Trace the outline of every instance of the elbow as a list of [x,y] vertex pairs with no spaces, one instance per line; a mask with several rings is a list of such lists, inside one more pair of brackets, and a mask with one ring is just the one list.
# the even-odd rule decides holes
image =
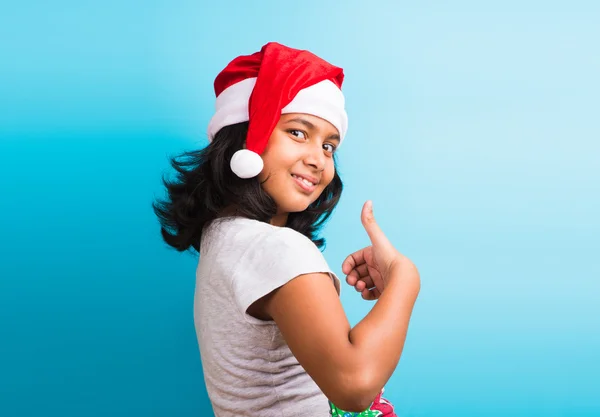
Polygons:
[[374,399],[367,401],[364,399],[353,398],[349,399],[340,406],[334,403],[338,408],[344,411],[352,413],[361,413],[368,410]]
[[331,395],[330,399],[333,404],[344,411],[351,412],[362,412],[368,409],[382,389],[376,382],[371,370],[361,370],[342,377],[338,380],[344,381],[338,385],[338,389]]

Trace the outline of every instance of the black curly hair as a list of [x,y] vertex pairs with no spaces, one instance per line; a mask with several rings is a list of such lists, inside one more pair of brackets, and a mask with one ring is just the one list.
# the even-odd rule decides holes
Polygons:
[[[171,159],[170,164],[177,172],[175,180],[168,180],[163,176],[162,181],[166,188],[168,196],[165,200],[157,200],[152,203],[152,207],[160,222],[162,237],[166,243],[179,251],[194,249],[199,252],[201,238],[203,228],[220,215],[227,207],[235,206],[238,215],[267,223],[275,216],[277,209],[275,202],[263,189],[257,177],[249,179],[241,179],[232,172],[229,166],[231,158],[236,151],[243,148],[248,130],[248,121],[221,128],[211,143],[203,149],[185,152]],[[326,239],[315,236],[318,231],[331,215],[341,196],[343,185],[336,169],[333,179],[315,202],[302,212],[289,213],[286,225],[311,239],[317,247],[324,249]]]

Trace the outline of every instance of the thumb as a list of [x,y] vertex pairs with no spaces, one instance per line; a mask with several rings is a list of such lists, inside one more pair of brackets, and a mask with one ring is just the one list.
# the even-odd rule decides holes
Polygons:
[[363,206],[361,217],[361,221],[372,243],[378,245],[388,245],[390,244],[387,238],[377,223],[374,216],[373,210],[373,206],[372,201],[368,200]]

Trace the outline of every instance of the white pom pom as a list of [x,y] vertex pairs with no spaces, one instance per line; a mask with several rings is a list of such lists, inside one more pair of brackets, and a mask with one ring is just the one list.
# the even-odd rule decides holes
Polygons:
[[246,149],[241,149],[233,154],[230,164],[231,169],[238,177],[246,179],[256,177],[262,170],[264,165],[261,156],[254,152]]

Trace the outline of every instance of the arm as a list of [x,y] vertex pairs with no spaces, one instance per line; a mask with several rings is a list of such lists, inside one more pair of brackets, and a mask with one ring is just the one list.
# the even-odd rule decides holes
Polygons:
[[[379,299],[367,316],[351,329],[336,291],[329,276],[321,273],[301,275],[265,297],[263,311],[276,322],[293,354],[323,392],[336,406],[349,411],[364,411],[381,390],[392,374],[398,363],[403,348],[414,303],[419,291],[420,281],[418,272],[409,260],[386,246],[387,254],[378,258],[383,283],[374,279],[381,291]],[[378,236],[373,244],[375,256],[380,252],[375,251],[375,243],[386,243]]]

